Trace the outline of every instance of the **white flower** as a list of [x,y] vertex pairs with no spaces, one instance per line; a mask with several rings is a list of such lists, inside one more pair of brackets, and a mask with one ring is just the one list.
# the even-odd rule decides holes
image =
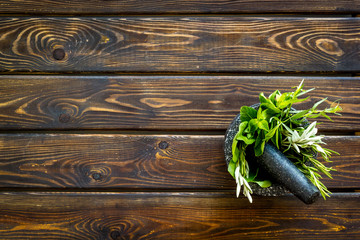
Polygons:
[[243,192],[244,196],[246,196],[251,204],[252,202],[252,198],[251,196],[252,190],[246,179],[242,176],[240,172],[240,168],[239,164],[238,164],[235,170],[235,178],[237,185],[236,191],[236,195],[238,198],[241,191],[241,188],[244,184]]
[[301,131],[293,130],[292,130],[284,124],[283,125],[286,129],[285,133],[284,133],[286,137],[287,137],[283,144],[289,148],[292,146],[299,154],[300,152],[300,148],[309,148],[314,147],[320,152],[319,150],[322,149],[318,144],[321,144],[325,142],[322,142],[323,135],[317,136],[316,135],[318,131],[316,127],[316,121],[312,123],[301,133],[301,135],[298,133]]

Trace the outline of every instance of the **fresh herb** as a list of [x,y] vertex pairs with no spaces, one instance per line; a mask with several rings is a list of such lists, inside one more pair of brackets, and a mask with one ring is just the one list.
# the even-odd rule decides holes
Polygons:
[[291,160],[300,171],[318,188],[324,199],[328,196],[330,192],[320,180],[323,174],[331,178],[330,172],[336,170],[330,167],[327,167],[315,158],[319,153],[326,162],[330,162],[331,153],[338,154],[337,152],[322,147],[324,135],[316,135],[318,131],[316,127],[317,121],[309,124],[307,119],[310,118],[324,117],[332,121],[328,114],[335,114],[340,115],[338,112],[342,110],[338,103],[336,106],[319,110],[318,106],[327,100],[325,98],[317,102],[310,109],[304,110],[294,110],[291,105],[307,100],[308,98],[299,99],[299,97],[315,89],[303,90],[303,80],[293,92],[282,93],[278,90],[272,93],[267,99],[262,92],[259,96],[260,104],[257,110],[247,106],[240,107],[240,122],[239,129],[233,140],[232,147],[232,155],[233,157],[228,166],[229,173],[235,178],[237,185],[236,195],[239,196],[241,190],[246,197],[252,202],[252,189],[248,183],[252,182],[256,183],[262,187],[269,187],[272,183],[268,180],[257,180],[257,169],[255,175],[251,176],[248,162],[246,158],[246,151],[252,148],[254,152],[255,156],[261,156],[264,150],[265,144],[270,141]]

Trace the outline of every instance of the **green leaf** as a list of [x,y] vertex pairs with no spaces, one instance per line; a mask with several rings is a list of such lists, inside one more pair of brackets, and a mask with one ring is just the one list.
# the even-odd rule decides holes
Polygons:
[[242,106],[240,110],[240,118],[241,122],[250,121],[252,119],[256,118],[257,116],[257,111],[253,108],[246,106]]
[[250,133],[247,133],[246,136],[249,140],[250,139],[254,136]]
[[268,122],[265,119],[261,120],[256,119],[252,119],[249,123],[249,128],[251,133],[255,133],[258,129],[261,129],[267,131],[269,130]]
[[317,118],[322,115],[320,114],[322,113],[316,113],[318,114],[313,114],[307,115],[307,118]]
[[266,103],[270,102],[264,95],[263,93],[260,93],[259,97],[260,103]]
[[232,143],[232,160],[233,162],[237,162],[239,157],[239,150],[237,146],[238,144],[238,139],[237,141],[235,137]]
[[323,99],[315,103],[311,109],[314,110],[322,103],[328,99],[326,98]]
[[240,152],[239,159],[239,163],[241,163],[241,166],[245,161],[246,163],[245,155],[246,157],[246,151],[245,153],[246,149],[246,146],[242,147],[239,151]]
[[294,93],[293,96],[296,97],[297,97],[297,96],[300,92],[302,89],[304,85],[304,83],[303,85],[304,79],[303,78],[299,85],[298,87],[297,85],[297,88]]
[[342,114],[338,113],[338,111],[342,111],[342,109],[340,105],[339,104],[339,103],[334,107],[327,108],[323,111],[327,113],[332,113],[337,115],[341,115]]
[[266,110],[262,111],[262,119],[266,119],[264,120],[269,121],[271,117],[273,117],[275,113],[270,109],[264,109]]
[[291,122],[292,123],[299,126],[303,124],[305,120],[300,121],[302,120],[296,120],[292,119]]
[[267,188],[271,186],[272,185],[271,181],[267,180],[262,181],[254,180],[249,182],[253,182],[257,184],[261,187],[263,188]]
[[263,131],[258,131],[258,134],[257,139],[256,139],[254,148],[255,156],[261,156],[263,153],[265,144],[264,135]]
[[328,115],[327,116],[325,112],[321,112],[320,114],[324,117],[331,121],[333,121]]
[[235,175],[236,163],[232,161],[230,161],[228,167],[228,171],[231,175],[234,179],[235,177]]
[[305,94],[306,94],[311,91],[315,90],[315,88],[311,88],[313,89],[305,90],[301,90],[303,91],[296,96],[299,97]]
[[284,93],[282,94],[281,95],[278,99],[277,102],[277,107],[279,107],[281,109],[279,106],[281,104],[285,101],[292,98],[289,97],[289,93]]
[[278,106],[279,109],[283,109],[290,105],[295,103],[302,102],[308,99],[308,96],[307,98],[301,99],[291,99],[284,101],[281,102]]
[[262,118],[262,109],[260,106],[259,109],[257,111],[257,117],[255,117],[259,120],[263,119]]
[[281,112],[281,110],[279,109],[274,105],[270,103],[262,103],[260,107],[263,109],[264,109],[268,110],[268,114],[275,115]]
[[267,141],[273,137],[278,129],[280,125],[279,124],[277,125],[268,132],[266,133],[265,137],[265,141]]
[[260,127],[258,128],[266,131],[270,131],[269,130],[268,122],[265,120],[260,120],[262,121],[258,121],[257,126]]
[[269,97],[269,99],[275,106],[277,101],[276,100],[276,95],[281,95],[280,91],[278,90],[274,91]]
[[[293,120],[299,119],[306,115],[310,110],[309,109],[307,110],[298,111],[296,114],[292,115],[290,119],[295,119]],[[292,113],[291,111],[290,113]]]
[[263,140],[261,144],[261,154],[263,154],[266,142]]
[[[281,139],[280,130],[279,128],[276,132],[275,137],[275,143],[278,149],[280,149],[280,147],[279,147],[281,144]],[[280,144],[279,142],[280,139]]]
[[270,182],[272,181],[266,180],[257,180],[256,178],[258,174],[259,170],[259,168],[257,168],[257,170],[255,174],[253,172],[247,179],[246,177],[247,182],[252,182],[258,184],[260,187],[265,188],[270,187],[272,183]]
[[257,119],[253,119],[249,121],[249,129],[250,133],[252,133],[253,136],[256,131],[257,131],[258,127],[258,121]]
[[242,136],[243,135],[243,131],[244,133],[247,126],[248,126],[248,122],[246,121],[242,121],[239,126],[238,134],[239,132]]
[[246,137],[246,136],[241,135],[237,135],[236,138],[236,140],[243,141],[246,145],[250,145],[254,143],[255,141],[255,139],[251,139]]
[[261,144],[257,145],[254,149],[255,155],[257,157],[262,155],[263,153],[262,149],[261,148]]
[[257,177],[259,170],[259,169],[258,167],[255,173],[253,172],[249,172],[249,174],[248,178],[246,178],[247,181],[250,182],[248,181],[252,181]]
[[246,136],[242,135],[247,132],[245,130],[248,125],[248,122],[241,122],[239,126],[239,130],[237,134],[235,135],[233,143],[233,150],[234,148],[234,141],[240,141],[240,140],[244,142],[244,143],[248,145],[252,144],[255,140],[256,139],[251,139]]

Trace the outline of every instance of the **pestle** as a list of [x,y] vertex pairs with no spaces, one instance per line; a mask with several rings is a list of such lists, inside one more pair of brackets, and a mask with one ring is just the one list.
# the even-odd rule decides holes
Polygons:
[[267,143],[265,146],[263,155],[256,157],[257,163],[261,166],[280,184],[281,184],[306,204],[310,204],[316,201],[320,194],[319,190],[313,184],[286,156],[273,145],[271,143]]

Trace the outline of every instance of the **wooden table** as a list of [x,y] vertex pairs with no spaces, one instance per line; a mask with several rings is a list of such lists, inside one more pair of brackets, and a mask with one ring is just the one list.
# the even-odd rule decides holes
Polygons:
[[[57,0],[0,0],[0,239],[360,239],[360,33],[360,0],[315,1],[297,0],[280,1],[238,0],[120,1],[80,0],[73,1]],[[268,95],[276,89],[287,91],[305,78],[305,88],[317,88],[310,94],[310,99],[296,108],[308,107],[323,97],[328,97],[327,104],[341,98],[342,117],[334,117],[334,122],[324,119],[319,127],[326,136],[327,147],[341,153],[329,165],[337,169],[332,179],[322,179],[334,194],[329,198],[307,206],[290,194],[280,197],[255,196],[251,205],[245,197],[235,198],[235,182],[227,172],[223,150],[225,130],[242,106],[257,103],[260,91]]]

